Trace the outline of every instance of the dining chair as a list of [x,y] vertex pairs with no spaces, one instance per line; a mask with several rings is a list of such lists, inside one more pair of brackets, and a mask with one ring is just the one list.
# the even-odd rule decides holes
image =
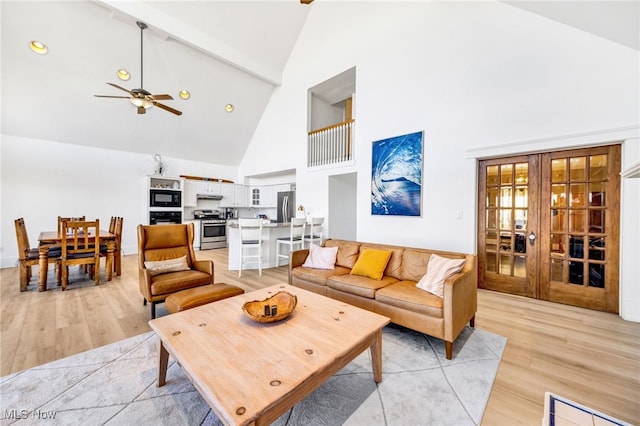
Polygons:
[[90,274],[95,281],[95,285],[99,284],[100,247],[99,218],[94,221],[62,221],[62,237],[60,262],[62,291],[64,291],[68,284],[68,267],[72,265],[91,265]]
[[[247,260],[256,259],[258,264],[259,275],[262,276],[262,232],[263,220],[262,218],[250,219],[242,219],[238,219],[238,225],[240,236],[240,265],[238,275],[241,278],[243,263]],[[252,251],[257,251],[257,254],[248,254]]]
[[[87,217],[83,216],[71,217],[66,217],[58,216],[58,230],[59,234],[61,234],[63,230],[63,222],[66,221],[85,221]],[[91,271],[88,271],[88,266],[86,265],[80,265],[80,267],[85,273]],[[58,283],[59,285],[59,280]]]
[[[298,244],[302,249],[304,244],[303,238],[305,234],[306,218],[292,218],[291,220],[290,233],[288,237],[282,237],[277,239],[276,254],[276,267],[278,267],[280,258],[289,259],[289,254]],[[288,250],[286,252],[281,252],[281,247],[288,246]]]
[[[25,223],[23,218],[19,218],[14,221],[15,225],[18,248],[18,260],[20,272],[20,291],[26,291],[30,280],[32,276],[32,266],[39,265],[39,251],[36,247],[31,249]],[[53,260],[53,262],[56,266],[56,271],[59,275],[60,269],[58,260],[61,253],[59,246],[48,250],[48,263]]]
[[62,223],[65,221],[85,221],[87,217],[83,216],[73,217],[66,217],[58,216],[58,232],[61,233],[63,229],[63,227]]
[[323,229],[324,217],[311,217],[309,224],[309,234],[304,237],[304,243],[308,242],[309,246],[313,243],[321,246],[323,239]]
[[[116,276],[120,276],[122,272],[121,267],[121,252],[122,254],[121,244],[123,224],[123,217],[112,216],[110,220],[109,233],[116,235],[114,252],[113,255],[114,262],[113,263],[113,270]],[[108,254],[107,249],[107,244],[102,244],[100,248],[101,256],[105,258]]]

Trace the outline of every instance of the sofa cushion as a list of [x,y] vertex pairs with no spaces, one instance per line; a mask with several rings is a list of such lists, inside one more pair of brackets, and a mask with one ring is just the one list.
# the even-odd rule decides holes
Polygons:
[[338,251],[336,259],[336,266],[340,266],[345,267],[351,269],[357,261],[359,252],[360,244],[358,243],[339,240],[334,240],[330,239],[325,241],[324,247],[338,247]]
[[170,294],[179,291],[195,287],[212,283],[212,276],[206,273],[194,270],[185,271],[173,272],[156,275],[151,277],[151,283],[150,288],[152,296],[157,296],[165,294]]
[[348,275],[334,276],[329,277],[326,282],[328,287],[348,293],[364,297],[373,299],[377,290],[394,283],[398,281],[396,278],[384,276],[379,280],[375,280],[367,277],[356,275],[346,274]]
[[145,261],[144,264],[146,269],[150,271],[148,272],[153,276],[160,274],[172,272],[185,271],[190,269],[187,263],[186,255],[181,257],[173,259],[162,260],[156,261]]
[[357,260],[350,273],[350,274],[368,277],[376,280],[380,280],[391,256],[391,251],[387,250],[381,250],[368,248],[364,248],[361,252]]
[[324,269],[334,269],[335,267],[336,258],[338,247],[321,247],[311,243],[309,249],[309,253],[305,261],[302,266],[307,268]]
[[463,268],[466,259],[452,259],[432,254],[429,260],[426,273],[424,276],[416,285],[420,289],[425,290],[441,298],[443,297],[444,289],[444,281],[452,275],[458,272]]
[[327,277],[349,274],[350,270],[351,269],[337,266],[333,269],[317,269],[302,267],[302,266],[291,269],[292,278],[293,277],[320,285],[326,285]]
[[436,296],[430,293],[417,288],[415,281],[399,281],[378,290],[375,294],[375,299],[378,302],[419,313],[439,318],[443,318],[443,299]]
[[406,249],[403,253],[401,272],[402,279],[405,280],[418,282],[423,277],[426,272],[429,258],[432,252],[414,249]]

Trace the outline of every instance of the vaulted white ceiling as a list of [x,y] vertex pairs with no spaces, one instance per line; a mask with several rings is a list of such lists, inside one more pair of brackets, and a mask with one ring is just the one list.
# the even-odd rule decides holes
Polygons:
[[[6,134],[141,153],[158,153],[165,156],[230,165],[238,165],[274,88],[281,83],[282,71],[310,9],[296,0],[273,2],[256,1],[196,2],[49,1],[45,2],[2,1],[2,132]],[[149,27],[144,33],[144,88],[154,94],[171,94],[175,100],[161,102],[184,113],[180,117],[153,106],[142,116],[127,99],[95,98],[93,94],[112,95],[128,95],[104,83],[112,82],[128,89],[140,88],[140,31],[135,20],[145,21]],[[48,44],[49,52],[45,55],[35,55],[27,46],[34,38]],[[118,81],[115,72],[120,68],[126,68],[133,75],[129,81]],[[191,98],[187,101],[179,99],[178,92],[183,89],[190,90]],[[226,112],[224,106],[230,102],[236,107],[233,113]]]
[[[167,156],[234,166],[239,164],[274,88],[281,84],[282,72],[311,9],[333,0],[318,0],[311,5],[301,5],[299,0],[211,1],[47,1],[39,2],[2,0],[0,4],[2,56],[1,71],[2,133],[74,144]],[[640,1],[505,1],[503,2],[639,50]],[[127,95],[104,83],[111,82],[129,89],[140,88],[140,31],[136,24],[139,19],[150,26],[144,33],[144,89],[156,94],[169,93],[175,100],[161,102],[184,112],[180,117],[155,107],[142,116],[126,99],[100,99],[92,95]],[[34,38],[49,45],[49,54],[36,56],[27,46]],[[118,68],[127,68],[133,77],[128,81],[119,81],[115,75]],[[183,89],[191,91],[191,100],[180,100],[177,93]],[[236,106],[233,113],[225,112],[227,102]]]

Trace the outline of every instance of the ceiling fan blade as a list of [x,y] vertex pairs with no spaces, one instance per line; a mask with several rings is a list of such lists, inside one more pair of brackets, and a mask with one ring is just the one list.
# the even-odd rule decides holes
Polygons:
[[155,101],[153,101],[153,104],[158,107],[177,115],[182,115],[182,112],[180,111],[165,105]]
[[146,113],[146,109],[145,108],[140,106],[141,107],[137,107],[137,113],[140,114],[144,114]]
[[120,96],[102,95],[94,95],[95,97],[110,98],[115,98],[130,99],[130,97],[126,96]]
[[157,94],[159,95],[154,94],[153,95],[149,95],[155,100],[173,100],[173,98],[171,95],[165,94]]
[[130,94],[133,95],[132,92],[127,89],[124,88],[116,84],[107,82],[106,84],[111,85],[113,87],[117,88]]

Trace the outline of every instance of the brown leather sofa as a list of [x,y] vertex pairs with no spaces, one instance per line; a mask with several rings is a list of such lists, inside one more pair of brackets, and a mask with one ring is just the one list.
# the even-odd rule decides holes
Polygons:
[[[473,327],[477,308],[477,263],[475,255],[333,239],[328,239],[323,242],[324,247],[338,247],[335,269],[313,269],[302,266],[309,253],[308,249],[291,252],[289,267],[289,284],[294,285],[389,317],[392,322],[429,335],[445,341],[446,358],[451,360],[453,352],[453,342],[468,323]],[[444,296],[441,298],[417,287],[416,284],[426,272],[428,261],[432,253],[444,257],[465,259],[464,265],[461,271],[449,277],[444,283]],[[349,274],[364,248],[388,250],[392,253],[381,280]]]
[[[213,262],[209,260],[196,260],[193,247],[194,229],[193,223],[187,224],[155,225],[138,225],[138,245],[139,283],[140,291],[144,297],[144,304],[151,303],[151,319],[155,318],[155,305],[164,301],[167,296],[183,290],[213,283]],[[161,271],[150,270],[144,263],[154,262],[158,265],[184,257],[187,264],[182,268],[171,268]]]

